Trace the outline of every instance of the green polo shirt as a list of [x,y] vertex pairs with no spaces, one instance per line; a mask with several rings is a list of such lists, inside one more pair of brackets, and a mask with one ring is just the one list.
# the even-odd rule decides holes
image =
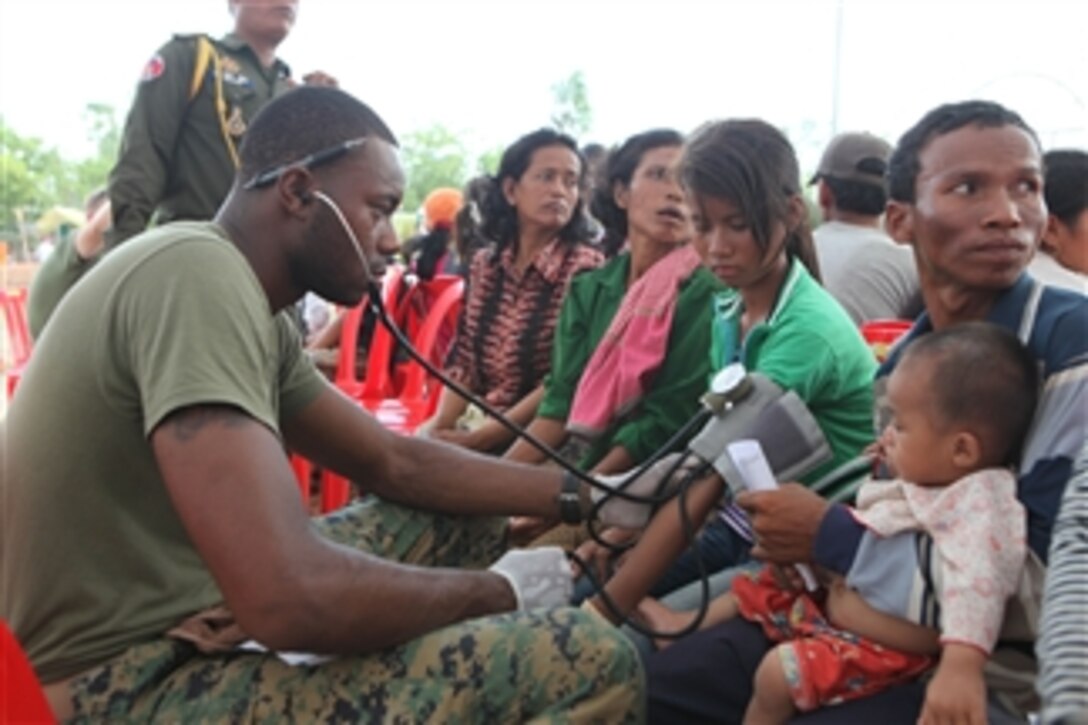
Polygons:
[[[652,387],[634,409],[617,421],[593,443],[581,465],[588,469],[599,462],[613,446],[622,446],[637,463],[643,461],[668,440],[698,409],[700,396],[705,392],[711,368],[709,358],[712,304],[714,295],[723,288],[714,275],[701,266],[680,288],[669,337],[667,356],[654,378]],[[587,363],[614,317],[627,290],[630,256],[623,253],[599,269],[580,273],[573,278],[561,311],[553,343],[551,372],[545,380],[545,393],[537,413],[541,417],[566,421],[576,388]]]
[[734,292],[723,293],[715,299],[716,314],[713,326],[712,360],[716,370],[733,361],[741,361],[749,371],[758,371],[786,390],[793,390],[805,402],[826,437],[833,452],[833,459],[803,478],[804,482],[811,483],[835,467],[857,456],[873,439],[873,378],[876,368],[875,358],[853,322],[839,303],[795,260],[791,264],[773,310],[766,320],[753,326],[742,341],[739,336],[740,320],[744,309],[742,298]]

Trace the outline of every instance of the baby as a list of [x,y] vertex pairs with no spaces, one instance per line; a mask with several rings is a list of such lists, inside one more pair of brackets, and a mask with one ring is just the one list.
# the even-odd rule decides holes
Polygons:
[[[787,722],[798,710],[805,711],[870,694],[919,675],[941,659],[926,696],[961,700],[966,708],[985,707],[981,668],[996,642],[1008,597],[1016,590],[1026,558],[1026,513],[1016,497],[1016,480],[1010,469],[1030,426],[1037,397],[1038,373],[1034,362],[1014,336],[992,324],[972,323],[925,335],[908,347],[888,381],[887,396],[892,418],[880,439],[881,456],[896,480],[867,481],[859,490],[855,515],[874,536],[884,537],[908,531],[924,531],[933,542],[939,630],[909,621],[905,604],[885,590],[869,589],[852,578],[822,574],[823,589],[810,594],[780,582],[771,568],[734,579],[732,591],[711,603],[703,628],[739,615],[759,624],[777,646],[766,655],[755,675],[755,693],[746,713],[746,723]],[[690,620],[689,614],[674,612],[650,599],[639,605],[640,616],[658,631],[675,630]]]

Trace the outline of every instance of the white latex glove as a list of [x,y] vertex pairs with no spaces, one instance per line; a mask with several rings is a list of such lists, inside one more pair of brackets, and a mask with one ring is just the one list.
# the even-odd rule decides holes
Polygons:
[[[609,499],[599,510],[599,518],[603,524],[628,528],[642,528],[647,522],[651,513],[651,504],[632,501],[617,496]],[[633,481],[624,491],[641,496],[650,496],[655,492],[659,483],[683,454],[677,451],[658,460],[644,473]],[[629,472],[617,474],[595,476],[597,481],[614,490],[627,479]],[[688,471],[699,464],[699,459],[691,454],[686,463],[677,470],[666,490],[670,490],[677,481]],[[594,487],[590,493],[595,504],[605,496],[606,492]]]
[[568,605],[573,592],[573,580],[571,568],[563,549],[557,546],[547,546],[538,548],[510,550],[488,569],[502,576],[509,582],[517,600],[518,610],[523,611],[540,608],[552,608]]

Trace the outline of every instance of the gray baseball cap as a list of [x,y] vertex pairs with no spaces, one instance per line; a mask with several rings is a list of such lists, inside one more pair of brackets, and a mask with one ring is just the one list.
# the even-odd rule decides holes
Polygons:
[[847,132],[835,136],[827,147],[822,157],[817,171],[811,179],[810,184],[816,183],[820,178],[825,177],[870,184],[884,187],[884,176],[892,150],[891,145],[877,136],[863,132]]

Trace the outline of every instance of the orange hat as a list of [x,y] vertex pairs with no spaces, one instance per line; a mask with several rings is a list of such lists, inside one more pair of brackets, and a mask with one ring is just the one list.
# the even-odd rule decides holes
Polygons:
[[431,231],[441,227],[452,229],[455,217],[462,205],[462,195],[460,191],[453,188],[444,187],[433,190],[426,198],[423,203],[424,219],[427,229]]

